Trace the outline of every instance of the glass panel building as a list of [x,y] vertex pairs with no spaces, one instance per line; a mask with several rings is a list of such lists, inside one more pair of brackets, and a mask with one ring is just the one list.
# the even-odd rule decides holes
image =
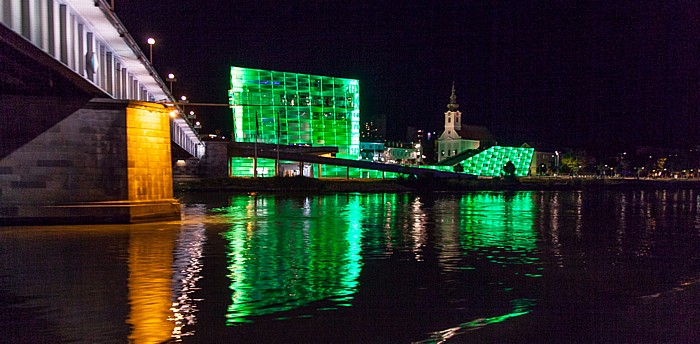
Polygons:
[[[233,140],[237,142],[255,142],[271,144],[290,145],[331,146],[339,147],[336,157],[357,160],[360,154],[360,113],[359,80],[351,79],[238,67],[234,66],[231,70],[231,87],[229,93],[229,101],[232,108],[233,122]],[[251,176],[253,171],[252,158],[234,158],[231,162],[231,176]],[[346,169],[328,165],[323,172],[324,176],[347,175]],[[259,158],[258,173],[264,176],[271,176],[271,164]]]
[[231,87],[229,97],[233,112],[234,142],[255,142],[255,136],[260,143],[288,145],[336,146],[339,150],[337,157],[342,158],[355,159],[359,158],[359,80],[236,67],[231,67]]
[[513,163],[515,167],[515,176],[527,176],[534,153],[534,148],[524,147],[493,146],[473,156],[466,159],[462,162],[465,173],[485,177],[496,177],[504,175],[503,167],[509,161]]

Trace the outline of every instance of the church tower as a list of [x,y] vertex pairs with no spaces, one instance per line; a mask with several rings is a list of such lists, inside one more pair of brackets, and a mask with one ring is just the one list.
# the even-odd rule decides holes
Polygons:
[[448,107],[448,111],[444,113],[445,119],[444,126],[444,130],[442,134],[439,138],[439,140],[457,140],[462,139],[457,132],[461,129],[461,112],[458,110],[459,106],[455,92],[454,82],[453,82],[451,91],[450,102],[447,106]]
[[455,156],[465,151],[477,149],[480,145],[480,141],[471,139],[464,138],[464,130],[474,126],[463,126],[461,119],[461,112],[458,110],[459,106],[455,92],[454,82],[453,81],[450,99],[450,103],[447,105],[448,111],[444,113],[445,119],[444,130],[437,140],[438,151],[437,152],[438,162],[442,161]]

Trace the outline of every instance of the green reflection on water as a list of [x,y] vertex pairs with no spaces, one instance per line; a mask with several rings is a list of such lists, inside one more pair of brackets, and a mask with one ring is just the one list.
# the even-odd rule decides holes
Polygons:
[[231,281],[232,298],[227,313],[227,325],[251,321],[251,317],[292,310],[315,301],[331,299],[339,306],[348,305],[358,285],[357,279],[361,270],[362,208],[359,200],[340,197],[317,197],[295,198],[253,195],[233,197],[229,207],[216,209],[232,223],[229,230],[222,234],[228,241],[228,276]]
[[[475,193],[465,195],[461,198],[460,207],[460,226],[461,230],[460,241],[461,247],[466,251],[481,250],[491,262],[502,264],[530,264],[538,259],[526,253],[534,251],[537,247],[534,226],[534,204],[531,193],[518,193],[514,194],[500,193]],[[491,250],[485,251],[485,247]]]

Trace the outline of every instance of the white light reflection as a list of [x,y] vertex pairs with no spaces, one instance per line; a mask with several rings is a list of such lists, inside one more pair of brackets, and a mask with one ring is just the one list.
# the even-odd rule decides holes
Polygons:
[[[560,242],[559,233],[560,227],[559,220],[560,222],[561,213],[560,215],[562,205],[559,198],[560,194],[558,193],[554,193],[550,203],[552,207],[551,210],[551,229],[550,227],[551,234],[552,246],[552,250],[557,262],[557,266],[561,268],[564,266],[564,259],[563,255],[561,251],[562,244]],[[581,234],[577,233],[579,235]]]
[[175,258],[173,264],[175,270],[173,276],[173,298],[171,309],[173,316],[167,319],[174,322],[174,328],[171,336],[177,341],[181,341],[183,336],[195,335],[193,330],[185,331],[184,326],[193,326],[196,322],[197,302],[202,300],[191,298],[192,294],[199,289],[196,285],[198,280],[201,279],[202,262],[201,261],[203,249],[203,245],[206,240],[206,236],[205,229],[203,224],[195,224],[183,228],[179,235],[174,252]]
[[413,244],[412,251],[416,261],[423,261],[423,249],[427,242],[427,236],[425,222],[426,214],[422,208],[422,204],[419,197],[416,197],[411,206],[412,207],[413,223],[411,230],[411,236],[413,240]]

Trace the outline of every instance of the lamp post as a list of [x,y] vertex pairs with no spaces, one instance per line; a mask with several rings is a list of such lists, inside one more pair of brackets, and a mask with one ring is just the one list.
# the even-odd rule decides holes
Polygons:
[[147,42],[149,45],[149,61],[152,65],[152,48],[155,43],[155,40],[153,38],[149,38],[148,37]]
[[182,104],[181,104],[182,106],[182,110],[184,114],[185,112],[185,104],[189,102],[186,96],[184,96],[184,95],[180,97],[180,100]]
[[280,114],[281,113],[277,112],[277,117],[276,121],[277,126],[276,143],[276,157],[275,172],[275,176],[278,177],[280,176],[280,155],[279,151],[280,137]]
[[173,94],[173,82],[176,82],[177,80],[174,74],[173,73],[169,73],[166,79],[169,83],[170,89],[170,93]]
[[257,178],[257,148],[258,128],[258,113],[256,110],[255,117],[255,124],[254,145],[254,158],[253,165],[254,169],[253,174],[253,178]]

